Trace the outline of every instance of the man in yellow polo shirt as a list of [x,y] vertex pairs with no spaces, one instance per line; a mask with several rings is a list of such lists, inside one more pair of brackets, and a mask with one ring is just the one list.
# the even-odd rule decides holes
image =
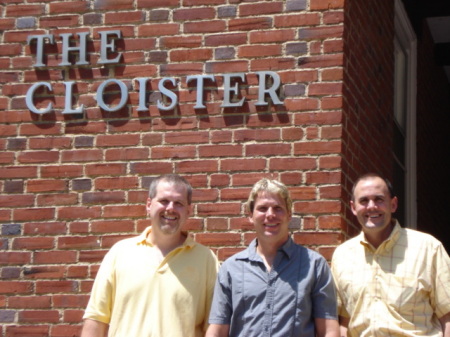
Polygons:
[[339,315],[341,327],[341,336],[367,337],[371,336],[380,337],[450,336],[450,259],[442,244],[430,235],[402,227],[391,215],[396,211],[398,202],[388,181],[376,174],[366,174],[358,179],[353,188],[351,208],[362,227],[362,233],[337,248],[332,258],[332,270],[338,292]]
[[178,175],[170,174],[155,178],[151,183],[146,208],[151,224],[140,236],[123,240],[114,245],[104,258],[95,280],[89,302],[84,315],[84,324],[81,337],[199,337],[205,334],[218,265],[217,259],[211,250],[195,242],[182,229],[192,211],[192,188],[186,180]]

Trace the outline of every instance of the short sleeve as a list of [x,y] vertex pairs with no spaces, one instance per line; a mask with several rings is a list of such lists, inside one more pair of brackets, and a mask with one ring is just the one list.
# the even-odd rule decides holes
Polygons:
[[218,275],[215,285],[213,298],[209,320],[209,324],[230,324],[231,320],[232,312],[232,295],[231,282],[230,277],[227,270],[227,263],[225,262],[220,269]]
[[337,319],[337,302],[336,291],[333,278],[329,267],[325,259],[321,257],[316,261],[316,269],[317,277],[312,294],[313,308],[313,313],[315,318],[333,319]]

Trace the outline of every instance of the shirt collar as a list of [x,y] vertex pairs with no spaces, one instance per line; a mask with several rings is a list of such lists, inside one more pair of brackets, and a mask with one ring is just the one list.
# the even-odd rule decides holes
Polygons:
[[[137,244],[140,245],[147,245],[153,247],[151,243],[147,241],[147,238],[151,231],[151,226],[150,226],[146,228],[145,228],[143,232],[137,237]],[[181,247],[187,247],[191,248],[196,244],[192,237],[190,236],[188,232],[184,231],[181,234],[186,235],[186,239]]]
[[[248,249],[244,250],[241,256],[237,258],[239,259],[246,260],[246,259],[254,261],[261,261],[261,258],[257,252],[256,247],[257,249],[257,239],[254,239],[249,245]],[[292,257],[295,252],[295,244],[290,236],[289,235],[288,240],[277,250],[283,252],[289,259]]]
[[395,224],[393,229],[388,238],[376,249],[368,242],[365,236],[363,230],[359,235],[359,239],[361,244],[373,250],[383,249],[384,250],[390,250],[395,244],[397,242],[400,235],[401,227],[398,221],[396,220],[395,219]]

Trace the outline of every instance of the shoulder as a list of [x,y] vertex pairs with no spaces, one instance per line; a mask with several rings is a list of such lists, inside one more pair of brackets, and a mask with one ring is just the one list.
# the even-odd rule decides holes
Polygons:
[[213,251],[209,248],[205,246],[204,245],[194,241],[192,241],[191,245],[191,249],[193,253],[197,256],[202,257],[208,260],[215,261],[217,261],[217,258]]
[[407,241],[404,243],[410,247],[427,247],[436,249],[443,245],[440,241],[430,234],[412,229],[408,228],[402,228],[401,231],[403,239]]
[[337,247],[336,248],[333,254],[332,260],[335,261],[339,259],[348,259],[348,256],[359,256],[360,254],[359,250],[364,248],[362,247],[360,234],[350,239],[341,244]]

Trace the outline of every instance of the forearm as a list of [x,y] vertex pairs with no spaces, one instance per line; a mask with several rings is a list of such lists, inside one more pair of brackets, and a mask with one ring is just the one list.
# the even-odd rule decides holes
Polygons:
[[450,337],[450,312],[448,313],[439,319],[442,327],[443,333],[443,337]]
[[108,325],[104,323],[94,320],[90,319],[86,319],[84,322],[82,331],[81,336],[82,337],[106,337],[108,332]]
[[211,324],[208,329],[206,333],[205,337],[228,337],[229,331],[229,325],[215,324]]

